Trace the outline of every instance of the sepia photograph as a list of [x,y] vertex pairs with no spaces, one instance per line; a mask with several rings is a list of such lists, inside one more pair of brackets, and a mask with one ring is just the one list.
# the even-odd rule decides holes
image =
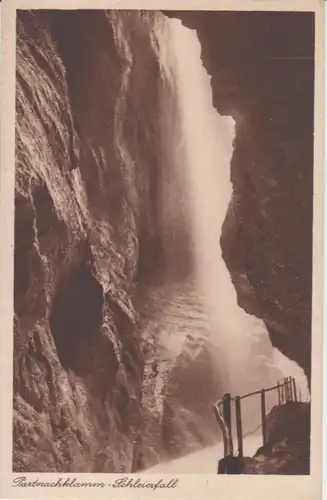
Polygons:
[[142,474],[176,478],[184,474],[309,476],[312,472],[312,402],[322,396],[312,383],[313,355],[314,178],[316,17],[315,11],[261,10],[92,9],[90,2],[88,9],[17,9],[15,21],[15,129],[13,283],[12,431],[12,469],[18,486],[27,486],[29,473],[86,474]]

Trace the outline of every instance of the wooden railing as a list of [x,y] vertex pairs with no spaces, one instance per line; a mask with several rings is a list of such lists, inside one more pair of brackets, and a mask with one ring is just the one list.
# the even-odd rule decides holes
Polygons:
[[[266,406],[266,392],[276,391],[278,404],[281,405],[291,401],[296,402],[301,400],[301,392],[297,390],[295,377],[288,377],[280,381],[274,386],[249,393],[239,396],[233,397],[228,393],[215,403],[214,407],[214,411],[223,436],[224,448],[224,457],[233,456],[232,420],[233,408],[235,412],[238,452],[238,456],[243,458],[243,440],[247,435],[256,433],[261,427],[263,446],[267,443],[266,419],[267,415]],[[242,416],[242,401],[252,396],[260,396],[260,423],[253,429],[249,432],[243,433]]]

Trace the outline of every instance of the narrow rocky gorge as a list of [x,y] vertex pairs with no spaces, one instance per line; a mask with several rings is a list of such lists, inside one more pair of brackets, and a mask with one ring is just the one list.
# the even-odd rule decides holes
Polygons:
[[[223,227],[221,242],[223,254],[242,308],[265,321],[272,344],[302,367],[310,380],[313,138],[313,18],[299,14],[293,21],[287,53],[275,30],[287,30],[288,16],[258,23],[254,15],[244,14],[237,44],[233,42],[235,13],[197,14],[183,12],[43,11],[18,11],[17,22],[15,245],[14,385],[13,468],[15,472],[131,472],[210,444],[218,432],[210,403],[225,387],[206,341],[184,336],[174,357],[158,336],[170,316],[186,331],[184,312],[185,295],[190,296],[199,332],[206,329],[197,295],[189,293],[191,257],[172,241],[170,250],[177,257],[174,271],[183,285],[177,289],[178,307],[172,306],[169,295],[160,300],[162,315],[158,320],[156,290],[171,271],[167,268],[161,231],[163,163],[167,160],[162,131],[167,109],[176,109],[174,84],[162,76],[155,30],[170,17],[180,18],[185,25],[196,30],[202,47],[202,61],[211,78],[213,103],[219,113],[233,116],[236,126],[231,172],[233,195]],[[179,138],[178,119],[168,123],[172,134]],[[154,361],[162,355],[165,362],[158,368]],[[185,394],[192,385],[195,398]],[[187,242],[187,232],[180,231],[182,240]],[[294,57],[287,67],[282,59]],[[151,306],[157,317],[151,322]]]

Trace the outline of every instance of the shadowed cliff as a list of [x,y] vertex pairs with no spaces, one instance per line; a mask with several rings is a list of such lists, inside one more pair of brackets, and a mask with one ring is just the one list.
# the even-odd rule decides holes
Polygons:
[[121,117],[124,100],[123,78],[128,64],[109,20],[102,12],[84,13],[52,13],[20,11],[17,20],[16,177],[15,248],[15,349],[14,372],[14,447],[13,467],[15,471],[130,471],[133,452],[133,438],[139,417],[139,402],[143,359],[136,327],[137,317],[133,302],[133,279],[136,273],[139,244],[137,225],[142,208],[138,202],[131,203],[130,187],[127,182],[129,164],[122,159]]
[[[130,472],[134,466],[135,446],[143,420],[148,418],[149,408],[141,408],[141,397],[144,384],[144,356],[137,305],[144,287],[159,276],[164,268],[159,231],[159,190],[162,150],[161,139],[162,95],[170,90],[160,74],[157,49],[153,35],[154,14],[143,15],[139,12],[87,11],[41,11],[18,11],[17,24],[15,239],[15,274],[13,468],[15,472]],[[202,432],[178,428],[178,436],[186,435],[200,447],[204,440]],[[182,274],[186,272],[185,255],[180,255]],[[204,431],[206,443],[214,435]],[[147,444],[156,447],[154,435]],[[145,461],[152,458],[150,451],[145,453]],[[160,411],[157,417],[160,426]]]

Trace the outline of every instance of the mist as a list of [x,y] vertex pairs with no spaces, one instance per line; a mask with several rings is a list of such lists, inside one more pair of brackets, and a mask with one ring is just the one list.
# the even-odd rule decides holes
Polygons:
[[[304,395],[307,391],[307,381],[301,368],[272,347],[267,330],[262,320],[248,314],[238,305],[236,292],[222,255],[220,243],[221,230],[233,193],[230,177],[230,164],[233,152],[233,141],[235,137],[235,122],[231,116],[221,116],[213,106],[211,82],[201,60],[201,47],[196,31],[185,27],[179,20],[171,19],[159,33],[159,40],[161,69],[176,96],[173,100],[164,95],[163,116],[163,161],[161,224],[162,237],[165,257],[166,283],[184,280],[192,280],[195,293],[206,315],[207,328],[205,334],[210,342],[220,354],[217,360],[226,392],[237,394],[274,384],[279,376],[295,376]],[[181,349],[183,341],[178,333],[173,337],[168,335],[170,348],[174,343]]]

